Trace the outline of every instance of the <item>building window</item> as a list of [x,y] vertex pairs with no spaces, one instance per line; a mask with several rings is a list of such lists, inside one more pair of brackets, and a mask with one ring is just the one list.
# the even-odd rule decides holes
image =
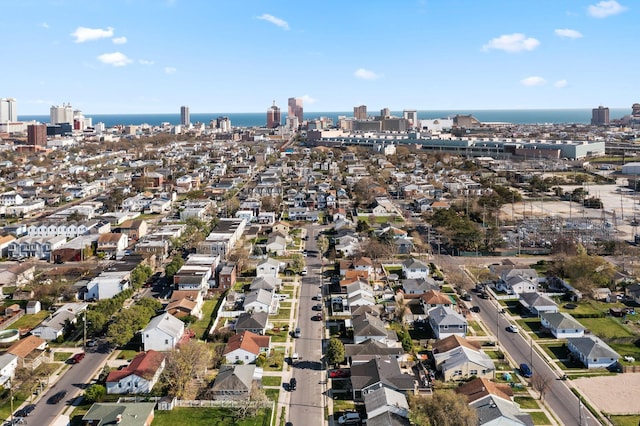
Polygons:
[[167,339],[165,339],[165,344],[169,344],[169,340]]
[[478,370],[470,370],[470,374],[472,375],[476,375],[478,374]]

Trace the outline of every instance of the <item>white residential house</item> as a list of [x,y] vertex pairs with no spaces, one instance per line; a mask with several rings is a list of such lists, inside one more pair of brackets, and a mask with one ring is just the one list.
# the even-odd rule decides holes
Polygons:
[[240,333],[230,337],[223,352],[228,364],[232,364],[241,362],[245,364],[249,364],[255,362],[256,358],[262,353],[268,353],[270,348],[270,336],[265,336],[253,333],[249,331],[242,331]]
[[5,386],[9,380],[14,378],[16,370],[18,366],[18,357],[15,355],[10,353],[6,353],[0,356],[0,386]]
[[584,364],[588,369],[595,368],[606,368],[616,363],[621,356],[602,340],[594,336],[584,336],[586,337],[567,338],[567,347],[573,357]]
[[184,334],[185,330],[184,323],[180,320],[168,313],[163,313],[151,319],[148,325],[142,331],[142,340],[145,351],[153,350],[160,351],[169,351],[175,348]]
[[44,320],[37,326],[31,330],[31,334],[47,341],[52,341],[64,335],[65,328],[67,324],[74,324],[78,321],[75,312],[63,311],[56,311],[51,317]]
[[280,261],[272,258],[267,258],[258,264],[256,268],[256,277],[267,276],[272,276],[277,278],[281,266]]
[[429,276],[430,272],[429,266],[425,263],[419,260],[413,258],[409,258],[402,263],[402,271],[406,279],[417,279],[421,278],[426,280]]
[[585,328],[569,314],[561,312],[543,312],[540,314],[541,326],[550,331],[552,335],[558,339],[575,338],[584,336]]
[[85,295],[85,300],[93,299],[98,300],[109,299],[130,287],[130,283],[128,277],[128,273],[123,271],[115,272],[104,272],[100,275],[92,279],[87,285],[87,292]]
[[246,295],[243,306],[245,312],[267,312],[272,314],[277,312],[278,304],[278,300],[273,298],[272,292],[264,289],[258,289],[250,292]]
[[165,354],[154,350],[151,350],[137,354],[130,363],[124,368],[120,370],[114,370],[109,373],[106,380],[107,394],[145,394],[150,392],[158,381],[165,367]]

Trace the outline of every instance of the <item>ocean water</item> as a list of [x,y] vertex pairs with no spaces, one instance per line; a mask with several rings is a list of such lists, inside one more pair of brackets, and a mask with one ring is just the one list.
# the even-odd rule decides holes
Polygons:
[[[516,124],[589,124],[591,119],[591,109],[505,109],[503,110],[418,110],[418,119],[431,119],[451,117],[457,114],[472,115],[482,122],[504,122]],[[91,114],[85,113],[85,117],[91,117],[94,123],[102,122],[108,127],[119,125],[133,125],[148,124],[154,126],[166,122],[173,124],[180,124],[180,113],[154,114]],[[266,112],[259,113],[191,113],[190,118],[192,123],[200,122],[206,124],[220,116],[228,116],[233,127],[247,127],[264,126],[266,122]],[[346,112],[305,112],[304,119],[312,119],[322,117],[330,117],[336,123],[339,116],[353,117],[353,111]],[[610,119],[617,119],[631,113],[631,108],[610,108]],[[22,121],[30,121],[34,120],[44,123],[49,121],[49,115],[22,115],[17,118]],[[402,111],[391,111],[392,115],[402,117]],[[368,115],[375,115],[378,111],[370,111]]]

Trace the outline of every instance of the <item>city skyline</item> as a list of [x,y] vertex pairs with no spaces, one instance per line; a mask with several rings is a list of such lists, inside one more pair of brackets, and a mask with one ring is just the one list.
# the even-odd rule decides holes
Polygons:
[[387,107],[391,110],[593,108],[602,105],[614,108],[627,107],[637,101],[633,85],[638,59],[633,56],[634,39],[628,36],[639,14],[630,1],[539,0],[533,7],[506,0],[440,2],[403,0],[391,3],[374,0],[364,5],[327,0],[320,5],[326,13],[313,14],[289,0],[268,5],[258,1],[216,2],[174,0],[134,2],[126,0],[87,2],[75,0],[39,1],[4,1],[0,23],[12,40],[4,46],[9,62],[0,81],[0,98],[16,98],[18,115],[45,115],[51,106],[69,103],[86,114],[168,113],[188,104],[191,112],[265,112],[271,104],[286,105],[289,98],[302,98],[305,112],[352,110],[354,106],[366,105],[373,111]]

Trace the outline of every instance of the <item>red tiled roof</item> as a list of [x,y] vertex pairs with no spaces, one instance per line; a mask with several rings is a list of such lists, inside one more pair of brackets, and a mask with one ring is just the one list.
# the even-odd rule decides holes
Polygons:
[[117,382],[126,377],[133,374],[148,380],[152,378],[160,367],[165,358],[165,354],[152,350],[151,350],[137,354],[125,369],[112,371],[107,376],[106,382]]
[[434,290],[430,290],[422,294],[421,297],[424,303],[428,304],[441,305],[448,305],[452,304],[451,299],[446,295],[441,292]]
[[33,351],[37,348],[47,343],[45,340],[33,335],[30,335],[25,338],[18,341],[11,345],[7,351],[9,353],[15,355],[20,358],[25,358]]
[[238,349],[242,349],[256,355],[260,354],[260,348],[265,347],[269,347],[270,343],[270,336],[262,336],[248,331],[244,331],[231,337],[225,347],[223,354],[224,355]]
[[477,378],[458,387],[455,391],[466,396],[469,403],[473,402],[490,394],[501,398],[510,402],[513,393],[509,385],[496,383],[484,378]]

